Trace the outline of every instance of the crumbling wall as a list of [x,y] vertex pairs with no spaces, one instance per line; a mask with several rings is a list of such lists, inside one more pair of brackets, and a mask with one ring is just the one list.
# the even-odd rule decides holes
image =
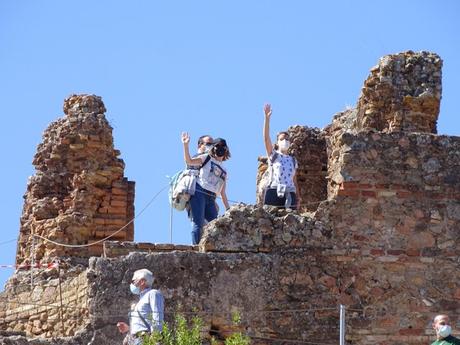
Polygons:
[[375,133],[363,132],[356,134],[345,132],[335,138],[334,145],[331,150],[329,177],[329,198],[333,198],[337,195],[356,197],[388,197],[395,196],[401,198],[415,197],[425,199],[441,200],[446,199],[456,200],[459,196],[459,189],[460,173],[458,167],[459,161],[460,137],[453,137],[399,132],[387,133]]
[[[336,137],[341,137],[343,133],[352,133],[372,131],[377,132],[416,132],[437,133],[436,126],[439,113],[442,89],[442,61],[437,54],[426,52],[415,53],[411,51],[382,57],[377,65],[371,69],[371,73],[364,83],[360,97],[355,108],[339,113],[334,117],[332,124],[321,130],[298,126],[289,127],[292,144],[290,151],[299,162],[298,179],[300,183],[300,194],[303,204],[301,210],[312,211],[316,210],[319,202],[328,198],[334,197],[337,187],[331,179],[330,173],[334,173],[340,164],[337,160],[347,159],[347,153],[337,151]],[[267,168],[266,157],[260,157],[256,181],[258,187]],[[262,204],[261,196],[263,191],[257,187],[257,203]]]
[[[448,312],[456,323],[455,311],[459,304],[460,290],[456,283],[460,279],[457,259],[459,254],[456,247],[440,249],[430,244],[423,244],[423,237],[417,227],[406,227],[404,236],[413,240],[386,245],[382,236],[383,229],[376,229],[374,235],[365,233],[366,226],[358,222],[357,228],[349,229],[349,224],[334,211],[349,208],[356,200],[344,197],[321,204],[317,218],[309,218],[267,207],[237,206],[224,217],[212,223],[206,228],[200,252],[189,250],[167,252],[135,253],[117,258],[92,258],[88,273],[90,322],[110,344],[120,343],[121,339],[114,325],[119,320],[125,320],[129,305],[136,299],[128,292],[132,273],[138,268],[149,268],[156,276],[155,284],[166,296],[166,318],[170,321],[177,309],[189,316],[198,315],[204,319],[204,334],[223,338],[232,330],[231,313],[238,311],[243,319],[242,330],[252,337],[254,344],[268,344],[279,338],[302,342],[313,338],[320,343],[332,343],[338,339],[338,304],[347,306],[347,342],[354,344],[396,343],[415,344],[428,342],[434,337],[430,324],[433,313]],[[443,239],[459,240],[456,232],[437,235]],[[323,222],[325,218],[337,225],[338,231],[331,231]],[[393,234],[387,229],[387,240]],[[259,233],[266,233],[260,240]]]
[[436,133],[436,124],[439,113],[442,89],[442,60],[437,54],[426,52],[415,53],[410,51],[382,57],[377,65],[371,69],[371,73],[365,82],[357,105],[358,114],[355,126],[359,130],[396,131],[422,132]]
[[164,243],[160,243],[154,244],[155,243],[137,242],[115,241],[108,240],[104,242],[104,251],[103,256],[108,258],[124,256],[134,252],[141,253],[165,252],[180,251],[198,251],[199,249],[197,245],[184,245]]
[[[338,307],[341,303],[347,307],[347,343],[361,345],[422,344],[434,340],[431,320],[434,314],[448,313],[454,324],[459,325],[458,310],[460,306],[460,231],[460,138],[435,135],[441,88],[440,70],[442,62],[436,54],[407,52],[383,57],[366,82],[356,108],[346,110],[336,115],[331,125],[321,131],[299,126],[290,128],[293,143],[291,150],[299,161],[302,199],[313,204],[306,214],[272,207],[234,206],[222,217],[207,225],[197,252],[197,247],[113,242],[104,243],[106,258],[91,258],[86,275],[86,303],[89,319],[72,339],[62,339],[62,344],[120,344],[122,338],[115,326],[116,321],[126,320],[126,314],[135,297],[128,290],[133,271],[146,267],[155,273],[155,285],[166,296],[166,319],[170,320],[178,309],[188,316],[199,315],[204,319],[204,334],[222,339],[232,330],[230,313],[239,311],[243,321],[240,329],[250,336],[255,344],[319,342],[332,343],[338,340]],[[22,338],[10,344],[30,343]],[[33,344],[55,344],[50,340]]]
[[[119,158],[120,152],[113,147],[112,129],[104,115],[105,108],[101,98],[93,95],[73,95],[64,101],[64,112],[66,116],[52,123],[43,133],[43,142],[39,144],[33,162],[37,172],[29,180],[23,210],[16,259],[17,264],[29,263],[51,259],[57,257],[86,257],[102,254],[102,244],[81,248],[67,248],[55,245],[35,236],[35,234],[60,243],[75,245],[91,243],[112,234],[130,221],[134,215],[134,183],[124,178],[124,162]],[[135,226],[131,223],[112,238],[123,240],[133,240]]]
[[0,328],[5,331],[23,333],[29,336],[53,337],[60,336],[73,336],[77,331],[82,329],[88,322],[88,282],[84,268],[66,268],[65,273],[56,268],[31,272],[19,272],[8,281],[5,291],[0,294],[1,307],[0,312]]

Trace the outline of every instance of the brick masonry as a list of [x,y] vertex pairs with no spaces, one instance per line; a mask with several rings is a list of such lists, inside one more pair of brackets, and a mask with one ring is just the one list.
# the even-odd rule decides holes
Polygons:
[[1,295],[2,308],[0,312],[0,328],[7,331],[22,333],[32,336],[52,337],[59,336],[72,336],[86,324],[89,315],[88,304],[88,280],[83,269],[70,270],[66,268],[62,271],[61,284],[59,279],[58,270],[55,268],[48,270],[33,273],[35,283],[31,284],[31,274],[27,272],[18,273],[9,282],[5,291]]
[[[112,239],[123,240],[134,240],[134,224],[129,222],[134,216],[134,182],[128,181],[124,176],[124,161],[118,157],[121,153],[113,147],[112,129],[105,117],[105,108],[101,98],[93,95],[73,95],[64,101],[65,116],[52,123],[43,133],[43,142],[39,144],[33,162],[37,172],[29,180],[26,191],[17,250],[16,263],[22,264],[67,257],[88,257],[102,254],[102,243],[90,247],[78,248],[67,248],[54,245],[33,235],[38,235],[57,242],[72,245],[82,245],[94,242],[114,234]],[[117,230],[128,224],[121,232]]]

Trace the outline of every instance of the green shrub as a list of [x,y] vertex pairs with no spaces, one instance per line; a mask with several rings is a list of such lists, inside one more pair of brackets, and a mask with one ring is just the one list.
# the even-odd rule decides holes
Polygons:
[[[183,314],[177,313],[174,319],[174,327],[171,329],[169,325],[165,322],[161,331],[162,332],[155,332],[145,337],[143,344],[146,345],[203,345],[203,339],[201,335],[201,331],[203,324],[202,318],[195,315],[189,324]],[[225,345],[250,345],[250,337],[239,332],[230,335],[225,341]],[[239,325],[241,321],[239,314],[233,314],[232,320],[235,325]],[[215,340],[211,338],[211,344],[216,344]]]
[[[250,337],[246,335],[241,332],[237,332],[232,334],[225,340],[225,345],[249,345],[250,343]],[[232,316],[232,321],[234,325],[240,325],[241,323],[241,318],[239,314],[240,313],[234,313]]]

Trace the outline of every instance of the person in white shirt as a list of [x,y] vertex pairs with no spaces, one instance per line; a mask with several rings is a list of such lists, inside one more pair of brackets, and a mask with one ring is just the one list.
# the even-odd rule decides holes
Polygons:
[[230,158],[230,152],[225,140],[221,138],[214,139],[212,148],[208,152],[193,158],[190,155],[189,149],[190,137],[188,133],[183,132],[181,138],[183,145],[185,163],[189,166],[201,166],[197,181],[194,195],[191,196],[189,202],[191,211],[192,227],[192,244],[197,245],[200,241],[203,227],[205,220],[209,222],[217,218],[218,213],[215,200],[217,195],[220,195],[225,208],[228,209],[229,205],[225,190],[226,190],[227,172],[222,163]]
[[268,187],[265,192],[264,205],[269,205],[296,209],[300,204],[299,190],[296,177],[296,171],[298,167],[296,159],[287,153],[290,145],[289,136],[288,132],[278,132],[276,145],[272,145],[269,133],[270,120],[272,113],[271,105],[267,103],[264,107],[264,121],[263,134],[264,142],[268,158],[269,170],[270,174]]
[[139,296],[138,302],[134,305],[132,310],[129,315],[129,325],[124,322],[118,322],[117,327],[121,333],[129,333],[125,339],[123,344],[134,345],[141,345],[144,337],[154,331],[161,331],[164,318],[164,298],[161,292],[152,288],[154,278],[152,272],[146,269],[141,269],[134,272],[130,286],[131,293]]

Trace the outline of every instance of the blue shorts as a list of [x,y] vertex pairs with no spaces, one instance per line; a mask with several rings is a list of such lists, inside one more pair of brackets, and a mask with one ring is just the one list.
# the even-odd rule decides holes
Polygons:
[[[268,205],[280,207],[285,207],[286,198],[285,196],[281,197],[278,197],[276,188],[270,188],[266,190],[264,201],[264,205]],[[289,208],[293,209],[297,209],[297,204],[296,206],[297,200],[296,195],[294,192],[290,192],[292,203],[291,201],[291,205]]]

